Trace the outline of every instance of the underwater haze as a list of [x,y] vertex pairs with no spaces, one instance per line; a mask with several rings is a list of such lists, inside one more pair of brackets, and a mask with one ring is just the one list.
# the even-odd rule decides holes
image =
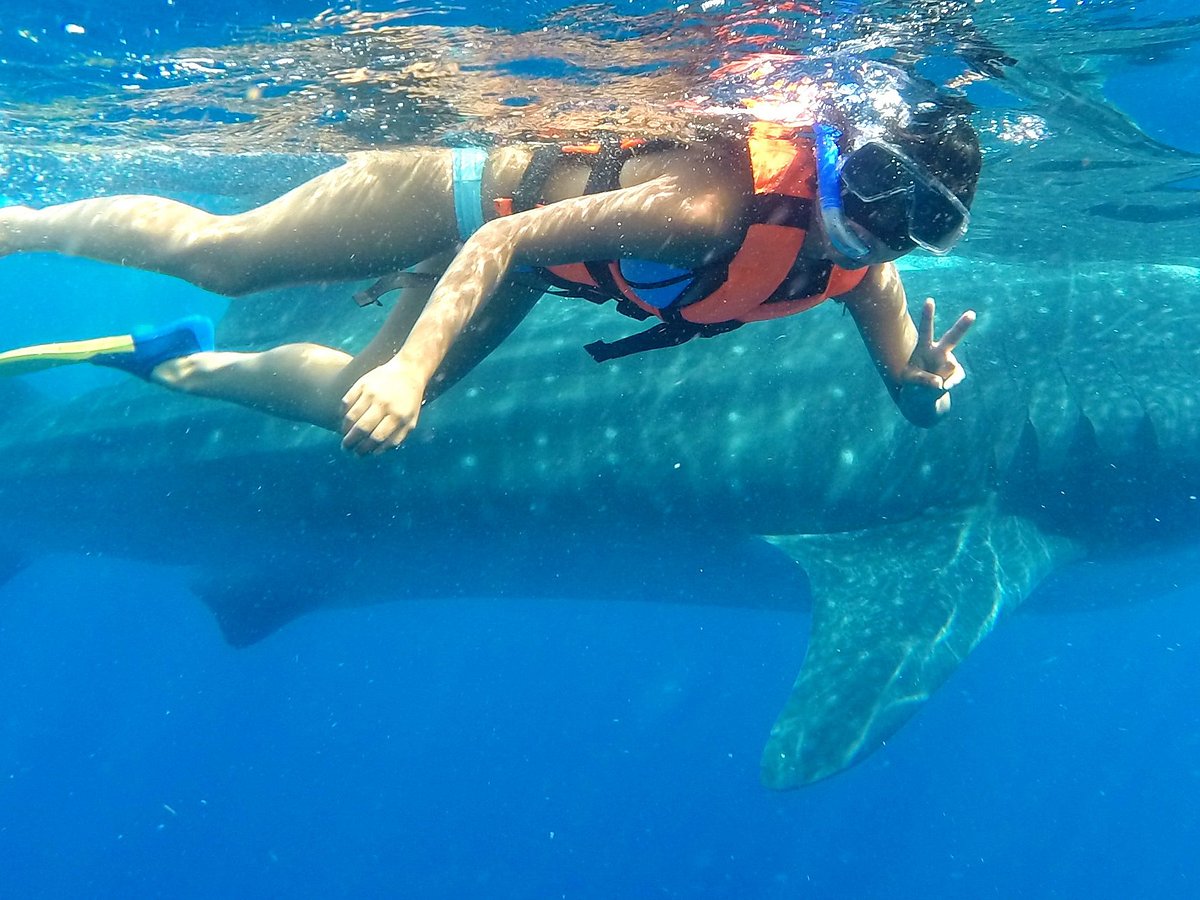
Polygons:
[[[563,551],[575,556],[566,581],[539,571],[539,548],[487,575],[521,521],[490,521],[494,530],[434,535],[418,562],[298,517],[267,540],[253,491],[227,514],[179,515],[164,528],[163,546],[194,546],[197,559],[255,560],[270,579],[300,578],[349,560],[382,596],[316,609],[243,648],[228,643],[184,560],[116,550],[111,536],[163,528],[138,521],[154,492],[234,493],[231,485],[172,484],[150,389],[130,395],[143,405],[103,425],[122,442],[94,456],[126,480],[105,492],[85,453],[66,474],[40,457],[71,454],[76,413],[129,386],[116,372],[83,367],[4,381],[0,459],[29,466],[0,477],[0,685],[0,897],[809,898],[1195,898],[1200,886],[1200,529],[1161,544],[1122,547],[1097,578],[1064,572],[984,640],[912,720],[857,766],[797,791],[771,792],[759,780],[763,746],[804,659],[811,618],[808,578],[775,549],[687,535],[606,534]],[[1163,344],[1187,339],[1200,270],[1200,133],[1193,110],[1200,83],[1200,19],[1191,0],[784,4],[622,2],[576,6],[521,0],[502,10],[473,4],[148,1],[5,3],[0,26],[0,193],[6,203],[48,204],[100,193],[156,191],[223,212],[263,201],[357,149],[515,137],[555,121],[603,122],[623,97],[767,47],[911,61],[930,78],[957,83],[974,104],[986,155],[971,233],[945,265],[916,261],[905,270],[911,297],[923,297],[922,276],[952,285],[955,269],[1006,273],[1005,291],[1032,319],[1057,303],[1084,322],[1096,283],[1121,296],[1143,282],[1178,286],[1178,296],[1128,297],[1176,308],[1181,330],[1135,334],[1111,378],[1133,369],[1169,388],[1200,384],[1200,358],[1158,369]],[[196,312],[219,318],[237,303],[162,277],[51,255],[0,259],[2,346],[116,333]],[[257,465],[219,442],[249,412],[202,409],[195,420],[237,480]],[[973,369],[968,335],[962,355],[975,380],[1025,364],[1053,371],[1061,359],[980,354]],[[299,470],[315,433],[275,450],[282,479],[319,486],[327,469]],[[1162,469],[1160,488],[1188,510],[1200,482],[1182,467]],[[984,276],[963,276],[960,294],[938,296],[948,310],[973,304]],[[47,478],[46,504],[18,503],[33,476]],[[954,397],[965,418],[983,399],[970,381]],[[179,477],[212,471],[181,445]],[[553,389],[531,379],[520,386],[553,407]],[[265,312],[258,331],[273,342],[277,323]],[[28,541],[49,552],[9,557]],[[1133,403],[1158,411],[1150,390]]]

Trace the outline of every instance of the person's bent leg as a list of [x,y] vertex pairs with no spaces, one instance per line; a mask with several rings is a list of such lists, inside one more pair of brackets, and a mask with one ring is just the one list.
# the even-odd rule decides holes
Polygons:
[[150,372],[149,380],[180,392],[231,402],[291,420],[307,422],[332,431],[341,431],[342,397],[362,373],[378,365],[397,352],[428,300],[447,257],[436,255],[414,267],[416,273],[432,277],[408,281],[383,326],[364,351],[357,356],[314,343],[292,343],[257,353],[217,352],[190,354],[163,362]]
[[[307,422],[340,433],[344,411],[342,398],[359,377],[395,356],[428,298],[431,285],[409,287],[379,333],[363,352],[354,357],[342,351],[311,343],[289,344],[258,353],[213,352],[198,353],[163,362],[153,369],[149,380],[178,391],[228,401],[292,420]],[[483,360],[525,317],[542,293],[541,285],[509,285],[494,296],[482,316],[462,335],[429,387],[425,402],[432,402]]]
[[308,343],[283,345],[266,351],[249,353],[214,351],[193,354],[162,362],[149,374],[150,381],[181,392],[231,402],[287,419],[310,423],[335,432],[340,429],[344,374],[352,358],[349,354],[324,346]]

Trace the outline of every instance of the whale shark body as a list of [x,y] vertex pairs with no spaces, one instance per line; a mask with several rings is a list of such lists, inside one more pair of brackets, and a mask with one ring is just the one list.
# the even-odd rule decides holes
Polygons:
[[[810,594],[812,626],[803,667],[767,741],[761,768],[766,785],[790,789],[834,775],[875,751],[923,704],[1002,617],[1067,580],[1089,579],[1113,602],[1142,598],[1183,578],[1175,568],[1154,567],[1155,582],[1111,584],[1101,574],[1107,561],[1195,546],[1200,520],[1200,271],[1186,266],[1149,265],[1050,271],[983,260],[919,262],[905,274],[911,291],[936,296],[946,314],[971,305],[981,316],[959,354],[970,374],[948,419],[930,432],[906,424],[887,397],[848,318],[833,302],[800,316],[597,366],[580,349],[588,339],[625,333],[627,322],[583,303],[545,299],[500,349],[429,409],[404,449],[380,461],[347,459],[331,434],[226,405],[174,395],[134,381],[72,401],[11,403],[0,443],[0,510],[12,524],[2,556],[10,573],[38,554],[56,551],[101,553],[192,566],[196,587],[232,644],[251,644],[308,611],[446,590],[569,594],[584,579],[617,596],[639,596],[639,573],[666,570],[681,556],[712,559],[718,603],[801,608]],[[350,345],[379,325],[374,312],[355,310],[348,290],[282,292],[236,302],[218,330],[222,345],[234,348],[303,338]],[[781,558],[743,549],[762,538],[802,568],[784,594],[763,588],[753,569]],[[685,583],[673,600],[701,600]],[[454,558],[453,572],[429,562]]]

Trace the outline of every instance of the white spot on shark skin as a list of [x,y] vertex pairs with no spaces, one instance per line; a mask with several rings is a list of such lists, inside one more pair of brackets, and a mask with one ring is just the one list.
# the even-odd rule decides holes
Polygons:
[[604,429],[604,438],[609,441],[616,439],[619,433],[616,428],[609,426]]
[[839,460],[843,466],[853,466],[856,461],[856,456],[853,450],[848,448],[843,449],[839,455]]
[[461,458],[460,464],[465,468],[475,468],[478,463],[477,457],[473,455],[467,455]]
[[541,449],[549,445],[549,437],[544,433],[539,433],[535,438],[535,445]]

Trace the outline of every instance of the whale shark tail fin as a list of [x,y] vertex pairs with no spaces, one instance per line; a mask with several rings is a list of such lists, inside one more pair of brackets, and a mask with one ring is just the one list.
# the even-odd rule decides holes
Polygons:
[[31,411],[45,403],[47,397],[46,394],[23,379],[7,378],[0,376],[0,425],[19,421]]
[[792,692],[773,727],[761,764],[764,783],[775,789],[795,788],[826,778],[858,762],[877,749],[913,715],[995,625],[1000,616],[1016,608],[1048,573],[1082,555],[1079,547],[1067,539],[1045,533],[1026,518],[997,513],[989,505],[935,520],[923,519],[851,533],[773,537],[769,539],[807,570],[813,589],[813,626],[806,657]]

